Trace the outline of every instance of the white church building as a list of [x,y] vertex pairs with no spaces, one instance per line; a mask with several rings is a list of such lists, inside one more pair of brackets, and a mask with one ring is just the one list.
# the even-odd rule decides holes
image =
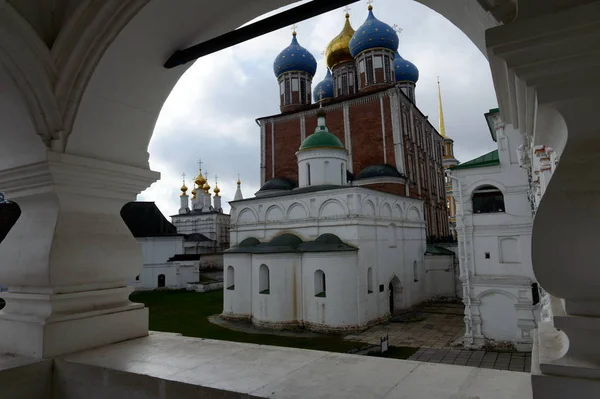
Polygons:
[[518,149],[523,148],[523,136],[511,126],[504,124],[497,109],[486,114],[492,137],[497,144],[498,149],[452,168],[449,176],[453,183],[453,196],[458,206],[456,221],[458,234],[460,271],[465,307],[465,319],[466,331],[463,344],[468,347],[481,347],[485,345],[509,345],[523,351],[531,351],[533,342],[532,330],[536,328],[536,316],[539,312],[539,293],[532,266],[531,251],[531,239],[533,222],[532,205],[529,199],[529,182],[527,170],[521,167]]
[[[386,319],[397,310],[407,308],[434,296],[452,297],[455,293],[450,255],[426,256],[426,231],[422,201],[352,185],[347,181],[346,168],[348,154],[340,140],[326,128],[324,111],[319,110],[317,130],[303,141],[297,153],[299,172],[299,188],[285,190],[285,182],[270,181],[252,198],[231,202],[231,248],[224,253],[224,317],[250,319],[256,325],[277,328],[299,327],[324,332],[362,329]],[[439,267],[441,259],[449,273],[426,273],[427,268]]]

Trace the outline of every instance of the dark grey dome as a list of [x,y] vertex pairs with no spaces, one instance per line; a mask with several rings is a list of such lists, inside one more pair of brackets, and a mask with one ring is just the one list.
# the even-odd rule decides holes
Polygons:
[[279,190],[291,190],[296,187],[296,184],[292,181],[288,179],[280,178],[275,178],[265,182],[258,191]]
[[269,243],[268,245],[271,246],[289,246],[294,247],[302,243],[303,241],[297,236],[293,234],[286,233],[273,238]]
[[340,238],[336,235],[330,233],[326,233],[319,236],[319,237],[315,239],[315,243],[328,244],[343,244],[343,243]]
[[363,179],[367,178],[384,177],[390,177],[399,178],[403,177],[396,168],[388,164],[380,164],[378,165],[374,165],[368,166],[363,169],[357,174],[355,176],[355,180]]
[[257,245],[261,243],[260,242],[257,238],[252,237],[248,237],[240,242],[238,245],[238,247],[252,247]]

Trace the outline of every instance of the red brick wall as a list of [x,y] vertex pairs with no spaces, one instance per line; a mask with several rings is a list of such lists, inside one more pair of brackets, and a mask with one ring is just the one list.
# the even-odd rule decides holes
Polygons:
[[383,142],[381,130],[381,117],[379,99],[375,98],[371,102],[351,106],[349,110],[350,127],[352,144],[353,168],[355,174],[359,172],[366,167],[371,165],[383,163]]
[[297,173],[297,159],[295,155],[299,148],[301,143],[300,122],[300,118],[295,118],[275,123],[275,175],[272,177],[284,177],[297,182],[298,180]]
[[363,187],[383,192],[388,193],[394,194],[400,196],[405,196],[405,185],[401,184],[383,183],[379,183],[375,184],[370,184],[361,187]]
[[391,165],[395,167],[396,163],[394,149],[393,134],[391,113],[390,102],[390,97],[384,97],[383,106],[384,104],[384,118],[385,122],[386,144],[386,158],[387,164]]

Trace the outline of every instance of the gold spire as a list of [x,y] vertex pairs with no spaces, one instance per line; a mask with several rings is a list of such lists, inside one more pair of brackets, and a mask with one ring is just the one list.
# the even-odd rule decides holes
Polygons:
[[218,177],[219,176],[215,175],[215,187],[213,191],[215,195],[215,196],[219,196],[220,190],[218,186]]
[[238,186],[241,185],[240,174],[238,174],[237,184]]
[[[205,194],[209,194],[210,186],[207,179],[205,179],[205,181],[202,187],[200,187],[204,190]],[[208,171],[206,171],[207,177],[208,175]]]
[[346,11],[345,18],[345,23],[341,32],[328,44],[324,53],[327,66],[333,68],[342,63],[352,61],[354,60],[350,53],[349,46],[350,40],[355,32],[350,23],[349,19],[350,15]]
[[437,81],[438,85],[438,116],[439,124],[438,131],[441,136],[445,139],[449,137],[446,136],[445,130],[445,126],[443,112],[442,106],[441,89],[440,85],[439,76]]
[[182,197],[187,195],[187,192],[188,188],[185,183],[185,173],[182,174],[183,182],[183,183],[180,189],[182,193],[181,195]]
[[200,160],[198,161],[199,169],[199,173],[197,177],[195,179],[195,183],[198,187],[202,188],[204,184],[205,182],[206,184],[206,178],[203,176],[202,171],[202,161]]

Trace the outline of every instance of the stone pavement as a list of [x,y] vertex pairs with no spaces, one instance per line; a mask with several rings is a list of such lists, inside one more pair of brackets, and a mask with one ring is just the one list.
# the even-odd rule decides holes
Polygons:
[[530,372],[531,368],[531,353],[495,352],[480,350],[442,349],[430,348],[421,348],[407,360],[413,360],[425,362],[448,364],[503,370],[515,371]]
[[409,312],[408,316],[403,317],[408,321],[402,322],[388,322],[359,333],[347,335],[344,339],[378,345],[382,336],[389,335],[389,346],[397,346],[427,348],[449,348],[464,335],[464,305],[453,303],[434,303],[419,306]]

